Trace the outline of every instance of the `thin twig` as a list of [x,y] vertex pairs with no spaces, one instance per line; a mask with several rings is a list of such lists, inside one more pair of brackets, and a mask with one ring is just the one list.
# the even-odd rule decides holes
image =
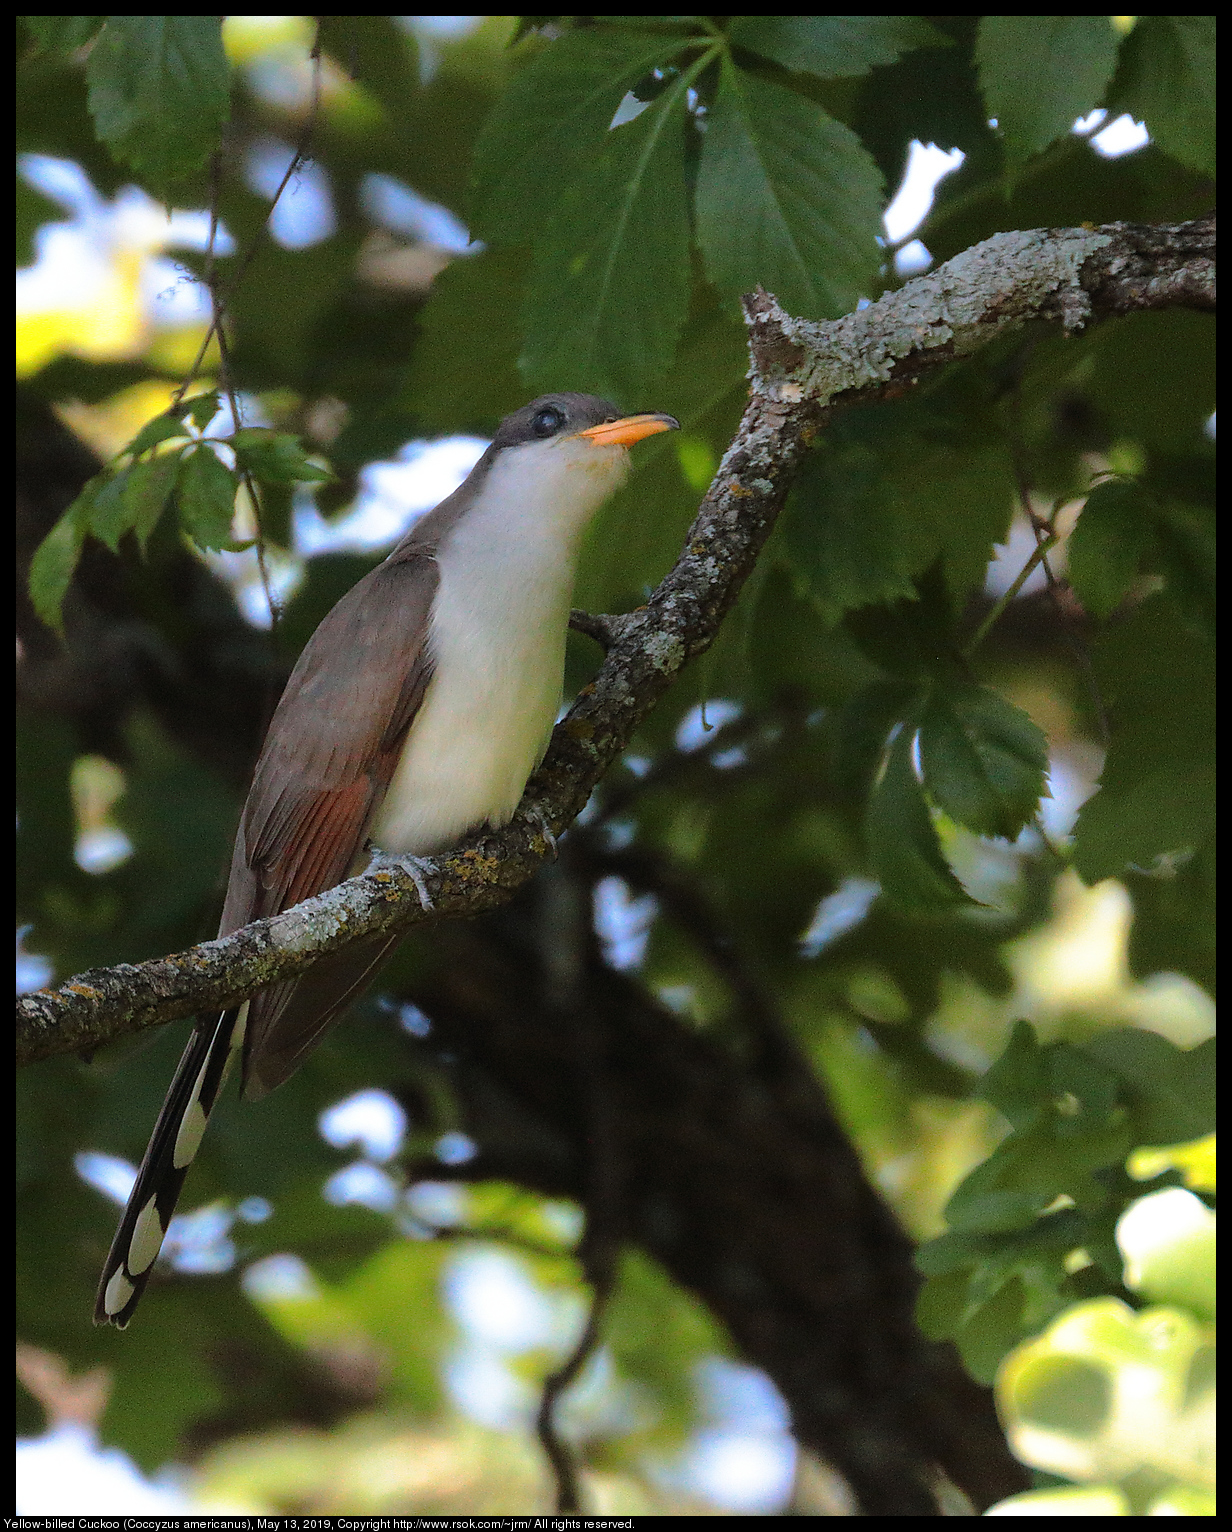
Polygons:
[[992,627],[1007,607],[1017,596],[1035,568],[1042,563],[1046,563],[1046,555],[1057,543],[1059,539],[1054,531],[1050,531],[1043,540],[1038,541],[1035,549],[1012,583],[993,606],[967,644],[963,646],[962,655],[968,659],[980,645]]
[[545,1379],[536,1423],[537,1433],[556,1479],[558,1514],[576,1513],[581,1507],[577,1466],[556,1425],[556,1406],[598,1344],[603,1314],[615,1284],[620,1242],[622,1180],[618,1136],[604,1069],[604,1041],[585,994],[588,953],[594,941],[588,917],[590,884],[581,876],[573,847],[566,842],[561,857],[544,880],[541,921],[545,1008],[557,1012],[572,1037],[589,1148],[585,1230],[577,1252],[593,1294],[586,1324],[569,1358]]
[[[305,124],[287,170],[274,194],[269,211],[254,235],[248,248],[239,259],[216,303],[212,303],[211,321],[185,379],[173,397],[173,405],[181,401],[187,388],[198,374],[212,339],[219,330],[227,309],[269,230],[269,223],[283,193],[293,177],[308,160],[307,151],[316,127],[321,95],[321,48],[319,30],[309,55],[313,65],[311,97]],[[215,298],[212,283],[217,216],[217,182],[212,168],[211,195],[211,226],[206,266],[206,282]]]
[[580,1487],[577,1469],[568,1446],[560,1437],[555,1420],[555,1411],[558,1400],[574,1381],[595,1349],[600,1336],[603,1315],[611,1295],[614,1276],[612,1271],[604,1282],[595,1284],[586,1323],[575,1347],[564,1363],[545,1380],[536,1421],[537,1435],[551,1466],[557,1482],[557,1514],[570,1514],[580,1511]]
[[[609,822],[652,789],[674,785],[701,768],[711,768],[715,757],[737,748],[779,723],[783,726],[782,733],[766,741],[768,749],[777,747],[786,738],[795,738],[805,726],[803,710],[794,699],[784,699],[763,709],[745,712],[713,728],[711,736],[692,750],[675,749],[658,758],[646,772],[607,790],[593,817],[588,820],[587,829]],[[722,774],[723,781],[739,780],[740,767],[727,767]]]
[[433,1224],[416,1216],[414,1222],[429,1232],[432,1240],[449,1241],[467,1240],[497,1243],[541,1259],[576,1259],[576,1252],[568,1248],[554,1247],[498,1226],[457,1225],[453,1226]]
[[1030,488],[1015,451],[1014,473],[1021,503],[1037,542],[1037,553],[1045,576],[1046,592],[1063,639],[1073,655],[1083,677],[1098,727],[1101,745],[1106,749],[1111,737],[1111,728],[1102,695],[1087,646],[1076,632],[1062,601],[1060,583],[1047,558],[1048,548],[1058,540],[1055,523],[1064,500],[1055,503],[1048,518],[1041,518],[1031,507]]

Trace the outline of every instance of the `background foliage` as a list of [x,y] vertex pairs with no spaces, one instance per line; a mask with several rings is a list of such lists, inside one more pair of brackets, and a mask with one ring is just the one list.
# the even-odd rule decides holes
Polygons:
[[[747,361],[737,299],[759,282],[793,314],[834,318],[900,281],[879,218],[915,140],[964,150],[918,234],[939,261],[1000,229],[1191,218],[1213,206],[1213,21],[1207,18],[727,18],[655,18],[535,25],[498,17],[446,39],[383,17],[322,18],[316,87],[304,20],[263,32],[243,18],[25,18],[18,69],[19,148],[80,164],[103,199],[134,183],[179,209],[214,204],[225,239],[175,258],[226,293],[229,379],[214,343],[182,403],[175,398],[206,332],[202,321],[109,328],[67,298],[20,327],[19,555],[32,563],[18,727],[18,918],[56,976],[178,949],[212,933],[230,838],[270,694],[321,615],[381,552],[296,554],[292,510],[309,494],[328,518],[352,506],[368,468],[419,436],[490,432],[501,414],[549,387],[587,388],[680,418],[679,436],[655,439],[589,539],[576,600],[593,611],[635,607],[668,567],[741,412]],[[1114,1229],[1144,1187],[1125,1170],[1137,1148],[1195,1139],[1211,1130],[1213,955],[1213,320],[1173,311],[1116,320],[1073,338],[1030,327],[895,402],[841,414],[819,442],[718,646],[656,714],[600,794],[574,875],[598,900],[606,957],[758,1077],[729,974],[686,919],[685,888],[768,991],[900,1217],[923,1245],[921,1321],[987,1383],[1006,1355],[1076,1301],[1107,1294],[1136,1306]],[[90,1061],[62,1058],[20,1081],[19,1324],[23,1338],[115,1376],[103,1433],[148,1465],[289,1422],[379,1437],[382,1417],[470,1452],[440,1380],[458,1336],[438,1286],[453,1253],[401,1194],[466,1135],[481,1148],[508,1124],[476,1110],[406,1001],[433,962],[432,938],[408,943],[372,998],[273,1099],[218,1116],[188,1189],[188,1205],[223,1210],[203,1256],[188,1238],[125,1337],[90,1332],[86,1315],[115,1211],[73,1168],[82,1151],[138,1158],[181,1041],[179,1029]],[[572,1425],[588,1465],[618,1500],[699,1421],[691,1368],[728,1345],[713,1317],[632,1248],[606,1330],[604,1361]],[[454,1194],[449,1218],[535,1247],[515,1258],[562,1306],[559,1332],[516,1362],[529,1380],[543,1378],[583,1294],[567,1208],[491,1179]],[[405,1105],[410,1128],[375,1208],[323,1200],[321,1182],[348,1161],[315,1131],[322,1109],[375,1084]],[[305,137],[330,212],[312,239],[261,236],[273,192],[254,167]],[[273,639],[244,624],[220,575],[256,535],[246,493],[257,482],[268,565],[292,583]],[[1145,120],[1151,143],[1111,159],[1070,127],[1097,107]],[[18,263],[29,264],[55,204],[19,178]],[[312,1283],[240,1287],[235,1274],[290,1251],[311,1267]],[[138,269],[172,234],[112,252],[133,312]],[[298,1508],[251,1460],[236,1471],[257,1503]],[[132,853],[99,870],[81,846],[101,832],[122,832]],[[466,1510],[491,1509],[491,1443],[479,1453]],[[1047,541],[1051,571],[994,606]],[[478,244],[451,249],[430,203],[462,220]],[[595,651],[571,634],[569,686],[586,682]],[[396,1504],[336,1509],[428,1509],[436,1490],[419,1485]],[[233,435],[227,387],[239,392],[249,424]],[[1169,1163],[1151,1184],[1185,1181]]]

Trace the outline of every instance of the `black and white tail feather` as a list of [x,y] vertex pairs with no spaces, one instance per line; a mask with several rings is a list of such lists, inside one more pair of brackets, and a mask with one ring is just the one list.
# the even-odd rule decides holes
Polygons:
[[199,1023],[188,1043],[162,1107],[101,1275],[95,1306],[94,1323],[126,1327],[143,1292],[162,1245],[189,1168],[195,1156],[233,1059],[242,1050],[249,1003],[245,1003]]

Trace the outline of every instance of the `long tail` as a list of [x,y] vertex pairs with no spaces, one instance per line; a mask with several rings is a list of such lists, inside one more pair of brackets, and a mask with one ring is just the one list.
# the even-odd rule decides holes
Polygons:
[[162,1107],[100,1278],[95,1307],[94,1323],[126,1327],[141,1296],[163,1242],[187,1174],[221,1090],[231,1060],[242,1047],[248,1011],[248,1001],[211,1019],[199,1022],[185,1050]]

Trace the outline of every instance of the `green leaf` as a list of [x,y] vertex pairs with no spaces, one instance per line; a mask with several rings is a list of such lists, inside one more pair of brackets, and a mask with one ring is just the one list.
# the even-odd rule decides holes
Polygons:
[[1190,1050],[1181,1049],[1157,1034],[1137,1028],[1121,1028],[1099,1033],[1083,1045],[1083,1050],[1122,1081],[1122,1093],[1133,1105],[1137,1143],[1158,1146],[1187,1142],[1215,1131],[1215,1042],[1213,1038]]
[[57,633],[63,636],[62,604],[78,562],[87,529],[91,503],[97,481],[92,480],[52,527],[32,556],[28,578],[28,586],[33,606],[40,619]]
[[260,427],[243,427],[230,440],[240,467],[252,473],[256,478],[276,484],[327,482],[333,477],[330,472],[312,463],[296,436]]
[[420,321],[421,327],[403,394],[404,402],[431,428],[459,430],[498,420],[525,400],[525,386],[516,368],[521,339],[520,315],[526,283],[527,259],[521,249],[497,249],[453,262],[433,281]]
[[525,377],[539,389],[567,387],[610,394],[623,401],[644,398],[668,372],[686,314],[689,286],[689,237],[684,178],[685,77],[679,78],[632,121],[607,134],[598,153],[579,171],[538,243],[535,265],[525,306],[526,345],[518,362]]
[[219,410],[219,394],[217,390],[211,390],[182,401],[173,410],[180,418],[190,420],[198,430],[205,430]]
[[783,514],[782,548],[797,584],[826,622],[836,623],[846,611],[915,595],[911,577],[913,559],[901,509],[884,494],[882,461],[872,449],[858,444],[838,452],[825,445],[805,459]]
[[33,265],[38,257],[35,240],[38,229],[46,224],[63,218],[63,210],[59,204],[32,186],[19,173],[15,186],[15,211],[16,263],[19,268]]
[[1176,161],[1212,179],[1216,173],[1216,17],[1152,15],[1139,17],[1122,50],[1122,63],[1114,83],[1110,106],[1113,112],[1125,111],[1144,122],[1153,140]]
[[1215,634],[1217,588],[1215,506],[1196,506],[1169,499],[1160,506],[1155,521],[1155,564],[1164,577],[1175,609],[1183,622],[1212,642]]
[[162,414],[149,421],[127,445],[122,452],[135,458],[164,440],[187,437],[189,433],[183,422],[181,409],[176,409]]
[[124,469],[103,479],[91,499],[89,509],[89,530],[113,552],[117,552],[120,538],[133,527],[136,516],[136,507],[126,493],[128,470]]
[[1046,792],[1047,739],[1026,714],[987,687],[961,683],[934,688],[920,719],[920,757],[926,792],[951,818],[977,834],[1014,839],[1035,812],[1041,795]]
[[1151,526],[1155,509],[1154,497],[1135,480],[1115,479],[1098,484],[1089,494],[1067,546],[1069,581],[1085,609],[1096,618],[1106,618],[1117,608],[1137,578],[1144,555],[1151,545]]
[[176,482],[181,460],[179,453],[166,453],[137,463],[123,475],[121,492],[130,512],[130,520],[143,551],[157,525]]
[[63,58],[68,58],[92,38],[107,18],[100,16],[25,16],[23,20],[41,52],[48,53]]
[[708,276],[723,296],[734,301],[760,283],[792,313],[811,318],[834,318],[853,309],[859,296],[876,288],[883,176],[856,136],[812,101],[737,69],[724,59],[717,97],[708,115],[697,181],[697,232]]
[[1119,38],[1110,17],[1077,15],[1061,16],[1010,15],[981,17],[976,51],[981,86],[989,115],[996,119],[1006,144],[1007,158],[1012,167],[1021,164],[1070,130],[1075,120],[1090,113],[1101,102],[1116,65]]
[[905,909],[934,914],[971,902],[943,855],[913,763],[915,727],[906,721],[889,747],[882,771],[870,794],[865,821],[866,838],[874,869],[887,895]]
[[877,683],[863,688],[844,705],[837,720],[834,753],[834,776],[841,790],[856,798],[862,798],[868,790],[884,755],[888,738],[896,723],[914,715],[919,693],[913,685],[897,682]]
[[730,43],[776,61],[791,70],[807,72],[823,79],[863,75],[872,67],[888,65],[913,48],[947,46],[951,40],[919,16],[744,16],[735,19],[727,34]]
[[236,477],[208,446],[200,446],[185,454],[179,481],[179,510],[181,523],[201,548],[219,550],[230,546],[236,487]]
[[222,45],[220,16],[152,16],[110,16],[88,59],[89,106],[98,136],[118,161],[132,167],[160,192],[199,169],[219,145],[222,128],[229,115],[229,65]]
[[681,39],[625,31],[600,31],[589,28],[570,32],[545,46],[515,77],[495,107],[476,146],[474,166],[475,200],[473,219],[477,235],[491,242],[531,243],[538,238],[554,212],[563,191],[576,176],[591,184],[591,194],[602,197],[601,171],[584,163],[604,146],[610,123],[626,93],[679,51]]
[[[969,1307],[970,1272],[964,1269],[929,1275],[918,1295],[915,1312],[916,1321],[924,1336],[934,1340],[946,1340],[954,1335]],[[926,1270],[921,1262],[925,1251],[938,1244],[941,1240],[935,1240],[920,1248],[918,1264],[921,1270]]]
[[1213,644],[1177,620],[1170,598],[1157,594],[1105,634],[1095,647],[1093,658],[1096,677],[1113,722],[1112,738],[1097,793],[1084,804],[1077,820],[1074,866],[1088,884],[1121,873],[1128,865],[1149,870],[1158,859],[1192,852],[1212,835],[1215,813],[1215,661]]
[[979,1095],[999,1110],[1017,1131],[1026,1131],[1039,1121],[1048,1086],[1048,1072],[1045,1054],[1030,1022],[1019,1019],[1015,1024],[1009,1041],[1001,1055],[987,1071],[980,1083]]
[[393,16],[350,15],[318,16],[318,40],[325,52],[354,80],[372,94],[395,123],[400,119],[407,98],[417,91],[419,84],[418,48],[414,35],[403,28]]
[[955,1339],[964,1365],[977,1381],[991,1385],[1003,1358],[1023,1337],[1026,1296],[1022,1279],[1016,1275],[1002,1285],[965,1323]]

